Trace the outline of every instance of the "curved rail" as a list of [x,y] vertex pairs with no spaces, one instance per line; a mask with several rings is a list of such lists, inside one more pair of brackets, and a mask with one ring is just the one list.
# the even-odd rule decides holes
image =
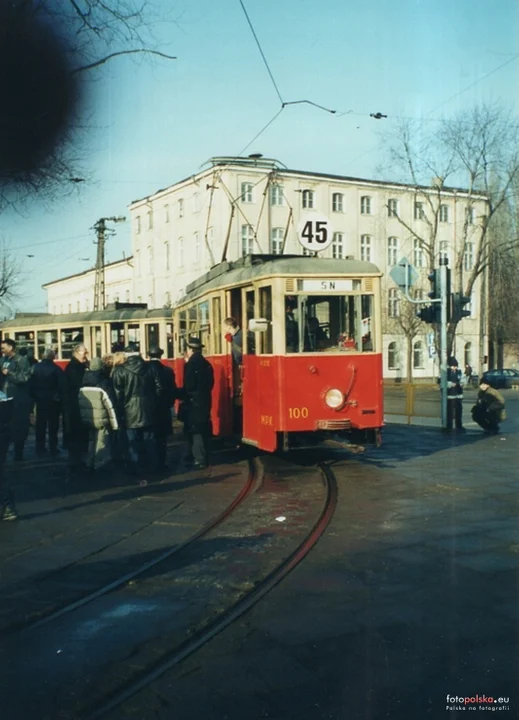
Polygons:
[[[195,533],[183,542],[168,549],[147,562],[140,565],[136,568],[80,598],[52,612],[37,620],[23,624],[15,624],[2,632],[1,639],[23,631],[28,631],[38,628],[82,607],[102,596],[122,587],[135,578],[184,549],[189,545],[193,543],[225,521],[228,516],[241,504],[250,493],[256,479],[256,472],[253,461],[249,461],[249,471],[247,479],[240,491],[229,505],[221,513],[204,525]],[[135,534],[145,529],[149,523],[144,528],[140,528]]]
[[332,518],[337,505],[338,491],[335,477],[329,466],[319,462],[318,466],[322,473],[327,489],[326,497],[320,516],[306,537],[287,559],[271,572],[263,581],[207,626],[175,648],[172,652],[121,689],[105,698],[102,703],[80,715],[80,720],[96,720],[120,705],[169,670],[195,652],[234,622],[268,593],[296,567],[306,556],[324,533]]

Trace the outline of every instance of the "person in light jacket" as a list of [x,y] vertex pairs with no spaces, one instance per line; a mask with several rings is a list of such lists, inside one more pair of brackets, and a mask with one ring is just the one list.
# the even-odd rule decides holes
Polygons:
[[79,391],[79,407],[82,424],[89,430],[89,442],[85,463],[88,469],[95,470],[107,465],[112,459],[111,444],[111,433],[118,429],[118,423],[114,407],[115,403],[110,381],[105,366],[100,358],[92,358],[90,370],[85,372],[83,384]]

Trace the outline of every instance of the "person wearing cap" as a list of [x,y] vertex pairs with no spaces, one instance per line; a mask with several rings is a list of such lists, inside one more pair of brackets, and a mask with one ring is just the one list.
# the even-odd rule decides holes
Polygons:
[[158,401],[163,391],[162,385],[157,373],[152,372],[149,363],[145,362],[136,349],[135,345],[131,344],[125,348],[127,359],[125,363],[114,367],[112,378],[116,399],[118,417],[125,430],[128,442],[129,457],[132,470],[138,471],[155,464],[154,456],[155,454],[153,430],[157,413]]
[[184,371],[184,381],[183,388],[178,392],[183,404],[178,417],[183,422],[188,441],[189,451],[188,459],[192,459],[194,469],[202,469],[208,466],[208,440],[212,433],[211,420],[211,396],[214,383],[214,374],[212,366],[202,355],[203,346],[199,338],[190,337],[188,341],[186,355],[187,359]]
[[157,472],[165,471],[169,468],[166,463],[167,449],[167,438],[172,435],[172,411],[173,405],[177,396],[177,389],[175,375],[173,369],[161,363],[161,358],[164,352],[159,346],[151,346],[148,353],[150,368],[153,373],[158,375],[158,379],[163,389],[162,393],[158,399],[157,410],[154,426],[155,455],[156,467]]
[[89,442],[85,465],[90,470],[96,470],[108,464],[112,459],[111,445],[112,447],[111,433],[118,430],[118,423],[114,407],[115,403],[115,398],[109,375],[110,370],[100,357],[92,358],[89,370],[84,373],[83,387],[79,391],[79,407],[82,424],[89,430]]
[[454,425],[457,432],[465,432],[462,422],[462,411],[463,387],[466,382],[466,378],[463,373],[459,368],[458,362],[455,357],[451,356],[448,360],[447,379],[447,431],[452,432]]

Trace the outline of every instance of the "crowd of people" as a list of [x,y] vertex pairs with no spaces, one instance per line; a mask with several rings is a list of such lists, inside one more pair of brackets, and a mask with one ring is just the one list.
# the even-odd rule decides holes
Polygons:
[[29,357],[16,351],[16,342],[7,338],[2,343],[0,406],[0,520],[16,519],[17,514],[12,495],[6,484],[3,469],[10,444],[14,444],[14,462],[23,461],[31,414],[35,415],[36,456],[59,456],[58,436],[60,423],[62,427],[62,447],[68,451],[68,470],[70,478],[88,474],[109,466],[124,467],[130,475],[167,472],[167,441],[173,431],[172,416],[175,400],[180,402],[178,417],[183,422],[189,448],[185,462],[195,469],[204,469],[208,463],[208,440],[211,435],[211,396],[214,380],[212,365],[202,356],[203,346],[198,338],[189,338],[187,342],[183,386],[177,387],[174,371],[160,362],[164,350],[158,347],[150,347],[147,361],[143,359],[136,345],[130,344],[125,349],[102,358],[94,357],[90,362],[87,348],[82,342],[73,348],[72,356],[64,371],[55,361],[55,352],[50,348],[46,349],[40,362],[31,362]]

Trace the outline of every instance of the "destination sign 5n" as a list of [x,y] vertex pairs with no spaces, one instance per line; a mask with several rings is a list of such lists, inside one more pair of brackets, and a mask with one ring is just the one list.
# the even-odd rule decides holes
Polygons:
[[301,290],[304,292],[351,292],[353,289],[353,280],[337,279],[339,280],[325,279],[321,280],[315,279],[310,280],[303,280]]

